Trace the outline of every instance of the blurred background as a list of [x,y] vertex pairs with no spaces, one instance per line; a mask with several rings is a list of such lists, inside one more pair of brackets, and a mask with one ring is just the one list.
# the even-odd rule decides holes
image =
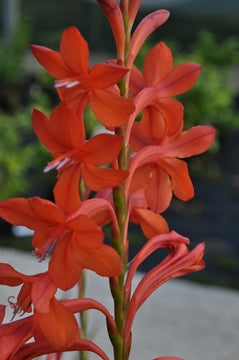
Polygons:
[[[150,47],[162,40],[172,49],[176,64],[190,61],[200,63],[204,69],[195,87],[188,93],[178,97],[185,107],[185,128],[200,124],[210,124],[217,128],[217,139],[209,152],[188,161],[195,186],[195,198],[185,204],[175,198],[170,208],[163,214],[169,223],[170,228],[190,238],[193,246],[202,241],[206,243],[206,269],[186,278],[203,283],[239,289],[239,132],[239,0],[144,0],[137,21],[150,12],[162,7],[171,11],[171,15],[167,23],[154,32],[142,49],[136,61],[138,66],[142,67],[144,57]],[[33,43],[50,47],[57,50],[62,31],[69,26],[76,25],[89,43],[92,63],[115,57],[114,43],[109,24],[99,8],[95,0],[0,0],[0,131],[1,135],[0,148],[0,199],[15,196],[30,196],[37,195],[50,198],[55,179],[55,173],[42,174],[42,169],[50,158],[34,134],[31,124],[31,113],[34,106],[48,114],[58,101],[53,85],[53,81],[34,60],[28,49],[29,44]],[[32,246],[29,237],[25,236],[20,239],[13,235],[11,227],[7,223],[0,221],[0,246],[16,247],[29,251]],[[136,227],[132,227],[130,257],[141,247],[145,240]],[[146,271],[156,263],[160,255],[156,252],[146,263],[142,264],[141,270]]]

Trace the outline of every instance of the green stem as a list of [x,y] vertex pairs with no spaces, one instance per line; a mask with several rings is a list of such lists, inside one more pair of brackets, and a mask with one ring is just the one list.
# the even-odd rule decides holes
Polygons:
[[[87,339],[87,332],[88,316],[87,311],[83,311],[79,313],[80,321],[80,338],[83,339]],[[86,272],[84,271],[82,271],[80,283],[78,285],[79,290],[79,294],[78,296],[79,298],[83,298],[85,297],[86,279]],[[89,358],[89,352],[87,351],[82,351],[80,352],[79,353],[79,360],[88,360]]]
[[[118,333],[117,339],[113,338],[112,342],[114,350],[114,360],[127,360],[129,356],[129,344],[125,344],[124,333],[124,329],[125,319],[127,312],[128,305],[125,298],[124,287],[125,277],[128,260],[128,244],[125,240],[128,224],[126,223],[128,220],[128,197],[125,191],[125,184],[124,182],[118,187],[113,189],[113,197],[116,215],[118,220],[119,230],[119,234],[112,234],[112,245],[118,253],[121,259],[122,267],[122,271],[119,277],[110,279],[110,286],[112,295],[114,302],[114,311],[115,321]],[[129,152],[128,148],[125,144],[125,126],[116,129],[114,134],[121,136],[123,139],[121,150],[118,159],[118,166],[120,170],[128,170],[129,162]],[[128,64],[127,63],[130,41],[130,30],[128,20],[128,0],[121,0],[120,4],[123,18],[126,38],[125,43],[125,48],[124,65]],[[125,78],[119,84],[120,93],[122,97],[128,97],[128,84]]]

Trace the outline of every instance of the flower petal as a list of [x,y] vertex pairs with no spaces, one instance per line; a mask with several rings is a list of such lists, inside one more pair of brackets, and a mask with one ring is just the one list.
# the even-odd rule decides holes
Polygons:
[[112,128],[121,126],[127,122],[130,114],[134,111],[134,105],[129,99],[113,94],[108,91],[99,89],[95,89],[93,93],[91,94],[90,99],[90,105],[97,119],[106,127],[112,129]]
[[97,166],[112,163],[116,158],[119,154],[122,142],[122,137],[114,135],[108,134],[98,134],[85,143],[83,148],[86,155],[85,158],[86,161]]
[[70,310],[69,310],[54,298],[50,300],[49,312],[45,313],[41,313],[35,312],[35,317],[37,325],[41,328],[41,330],[45,337],[56,350],[64,350],[72,345],[78,336],[79,332],[79,328],[76,320],[74,316]]
[[85,182],[89,188],[95,191],[99,191],[106,188],[111,187],[115,187],[119,185],[128,175],[128,171],[112,169],[104,168],[98,168],[94,166],[89,163],[84,163],[84,165],[82,168],[82,176]]
[[174,159],[163,157],[161,157],[159,162],[166,172],[170,175],[172,184],[172,189],[175,195],[176,196],[180,199],[184,201],[187,201],[191,199],[194,195],[194,190],[193,185],[188,172],[188,167],[186,162],[178,159]]
[[21,346],[30,339],[33,335],[33,330],[36,325],[32,316],[20,320],[1,325],[0,330],[0,348],[1,360],[7,360],[13,357]]
[[0,216],[7,221],[14,225],[22,225],[27,227],[33,230],[41,229],[43,227],[48,227],[57,223],[64,221],[64,216],[60,208],[56,205],[50,201],[36,197],[31,198],[13,198],[1,201],[0,204]]
[[133,223],[137,224],[139,223],[145,236],[149,239],[156,235],[160,234],[161,233],[165,233],[169,231],[168,225],[166,221],[162,216],[157,214],[150,210],[146,209],[134,208],[131,213],[131,214],[130,218]]
[[30,48],[33,54],[38,61],[47,71],[51,76],[57,79],[61,79],[71,77],[72,73],[65,64],[60,54],[57,52],[45,47],[37,45],[31,45]]
[[172,139],[172,141],[169,139],[168,143],[165,143],[165,152],[168,157],[172,157],[185,158],[202,153],[208,149],[212,144],[215,138],[216,131],[213,127],[209,126],[195,126],[183,132],[176,138]]
[[95,272],[99,275],[109,277],[119,276],[121,272],[122,267],[119,255],[117,253],[114,249],[107,245],[103,244],[99,249],[90,249],[86,247],[82,247],[80,252],[77,256],[76,261],[81,264],[86,268],[91,270]]
[[118,66],[114,64],[108,64],[110,63],[106,64],[97,64],[93,66],[90,72],[90,75],[92,79],[95,88],[101,89],[108,88],[114,85],[120,81],[127,73],[130,70],[119,66]]
[[157,45],[150,49],[145,58],[143,73],[147,86],[155,86],[159,82],[167,75],[172,71],[173,67],[173,59],[171,50],[163,42],[159,42]]
[[196,82],[200,74],[201,70],[201,66],[197,64],[193,63],[186,63],[176,66],[169,74],[169,75],[162,79],[157,87],[158,91],[158,98],[174,96],[182,94],[191,89]]
[[149,206],[156,214],[160,213],[166,210],[170,204],[172,197],[172,185],[167,172],[160,166],[152,165],[152,175],[148,183],[147,187],[145,191],[145,196]]
[[81,167],[73,166],[63,171],[59,176],[56,184],[54,187],[53,191],[56,204],[64,210],[64,215],[68,215],[76,211],[81,205],[81,201],[79,193],[79,183],[81,172]]
[[32,115],[32,124],[35,132],[39,139],[45,147],[49,150],[51,154],[56,153],[60,153],[65,150],[62,146],[62,144],[58,143],[55,138],[51,134],[49,125],[49,121],[46,115],[40,111],[36,109],[34,109]]
[[3,263],[0,263],[0,284],[3,285],[13,286],[17,286],[25,282],[30,282],[33,277],[25,275],[21,273],[14,269],[11,265]]
[[35,310],[39,313],[46,313],[50,311],[50,302],[57,290],[55,285],[53,284],[48,275],[47,275],[39,277],[36,281],[33,282],[31,291],[31,295],[32,301],[34,305]]
[[[81,272],[83,268],[81,264],[76,263],[75,258],[74,252],[76,248],[72,242],[72,233],[65,235],[63,239],[59,240],[56,245],[53,253],[49,263],[49,274],[54,284],[59,288],[65,291],[70,289],[78,282],[80,278]],[[76,250],[79,251],[79,249]]]
[[132,65],[139,51],[147,37],[156,29],[161,25],[166,22],[169,16],[169,12],[166,10],[158,10],[154,12],[145,17],[140,23],[135,30],[132,36],[130,46],[130,54],[127,66],[131,68]]
[[[89,69],[89,52],[88,45],[86,41],[83,37],[78,29],[74,25],[65,30],[62,34],[60,45],[60,52],[64,62],[71,71],[76,74],[81,74],[88,73]],[[72,72],[71,75],[72,77]]]

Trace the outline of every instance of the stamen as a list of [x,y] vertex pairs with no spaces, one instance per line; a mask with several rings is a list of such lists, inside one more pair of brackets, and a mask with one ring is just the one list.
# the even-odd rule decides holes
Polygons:
[[31,301],[29,301],[29,302],[25,309],[23,310],[21,306],[24,301],[24,298],[20,303],[14,302],[10,299],[15,299],[15,297],[13,296],[9,296],[8,298],[8,302],[11,308],[14,309],[13,314],[10,320],[11,322],[15,317],[16,315],[23,316],[26,312],[31,306]]
[[49,163],[48,164],[44,169],[43,172],[45,173],[53,169],[59,170],[60,169],[68,162],[71,160],[69,157],[66,157],[62,159],[57,161],[53,161]]
[[54,240],[51,238],[50,238],[46,240],[46,244],[45,246],[41,248],[37,248],[32,252],[33,256],[34,256],[37,258],[38,262],[42,262],[43,261],[50,256],[54,248],[58,238],[57,235]]
[[63,87],[70,88],[80,84],[80,81],[76,80],[72,81],[65,81],[61,82],[59,81],[55,83],[55,88],[59,88]]

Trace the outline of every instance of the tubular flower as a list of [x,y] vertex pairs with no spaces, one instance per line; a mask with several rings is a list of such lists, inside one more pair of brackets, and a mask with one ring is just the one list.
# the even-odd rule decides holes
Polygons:
[[[196,246],[193,250],[189,251],[187,247],[189,243],[189,239],[178,234],[174,230],[166,234],[162,234],[155,236],[148,241],[132,260],[125,284],[125,291],[129,299],[129,306],[126,318],[125,327],[125,336],[127,340],[130,335],[130,331],[137,311],[150,295],[160,286],[167,281],[173,278],[182,276],[189,273],[198,271],[204,268],[205,264],[202,259],[204,252],[204,244],[202,243]],[[151,254],[156,250],[162,248],[170,249],[170,253],[157,265],[148,272],[144,276],[136,288],[132,296],[131,295],[131,288],[133,276],[141,263]]]
[[[139,114],[143,110],[143,115],[139,125],[142,132],[146,135],[160,139],[166,136],[171,136],[180,132],[183,128],[183,105],[178,101],[171,97],[182,94],[192,88],[199,76],[201,71],[201,66],[194,63],[188,63],[180,64],[173,68],[173,59],[171,51],[163,42],[159,42],[156,46],[151,49],[146,56],[142,74],[134,65],[130,75],[130,93],[135,96],[134,102],[136,107],[135,114]],[[133,123],[133,115],[128,122],[128,137]]]
[[48,171],[54,168],[60,172],[70,167],[74,167],[74,172],[78,174],[79,178],[82,177],[88,187],[94,191],[98,191],[104,188],[118,186],[127,176],[129,172],[121,170],[104,168],[97,167],[112,163],[118,155],[121,147],[122,138],[118,136],[109,134],[100,134],[95,136],[88,140],[86,140],[84,132],[82,129],[83,121],[83,108],[81,108],[80,117],[77,117],[73,111],[63,101],[57,108],[52,111],[49,119],[43,113],[38,110],[34,110],[32,117],[33,127],[38,137],[50,152],[54,160],[50,162],[44,171]]
[[[145,197],[150,208],[157,213],[163,212],[169,206],[172,196],[172,191],[180,199],[184,201],[191,199],[194,195],[194,189],[188,171],[187,163],[181,159],[202,153],[208,149],[214,141],[215,135],[215,129],[209,126],[197,126],[185,131],[174,137],[174,136],[165,138],[163,142],[155,142],[155,140],[143,135],[139,129],[139,125],[135,124],[133,130],[133,135],[131,143],[132,148],[138,152],[132,157],[129,169],[130,174],[126,182],[126,191],[130,190],[131,186],[137,186],[137,178],[139,178],[139,174],[143,174],[144,178],[148,178],[148,182],[145,188]],[[151,141],[153,145],[149,145]]]
[[[144,17],[136,28],[131,38],[129,48],[129,53],[127,61],[127,66],[131,69],[134,61],[138,53],[145,41],[151,33],[155,30],[160,26],[166,22],[170,15],[169,11],[164,9],[160,9],[155,11]],[[132,0],[129,5],[129,18],[130,16],[129,22],[133,21],[139,4],[138,0],[135,2]]]
[[65,100],[68,104],[78,111],[78,107],[82,102],[85,104],[89,103],[95,115],[100,122],[107,127],[112,128],[120,126],[126,122],[129,116],[134,110],[134,105],[127,99],[120,97],[113,87],[123,78],[128,71],[128,69],[122,67],[114,64],[98,64],[90,68],[89,63],[89,51],[87,43],[79,31],[76,27],[70,27],[63,32],[60,44],[60,53],[45,47],[36,45],[31,45],[31,51],[38,61],[48,72],[52,76],[57,79],[56,87],[61,98]]
[[119,6],[116,0],[96,0],[108,19],[112,30],[116,46],[118,62],[123,64],[124,60],[125,38],[125,35],[123,19],[121,11]]
[[[24,198],[18,198],[8,199],[0,202],[0,216],[9,222],[15,225],[23,225],[35,231],[32,242],[37,257],[42,260],[53,251],[49,264],[49,275],[56,286],[64,290],[68,289],[75,285],[79,280],[81,272],[84,268],[90,269],[102,276],[117,276],[121,270],[121,265],[119,257],[115,250],[108,245],[103,244],[103,233],[93,220],[86,215],[77,213],[81,203],[71,176],[66,172],[59,179],[54,189],[56,203],[36,197],[26,199]],[[72,192],[72,194],[67,194],[66,189]]]

